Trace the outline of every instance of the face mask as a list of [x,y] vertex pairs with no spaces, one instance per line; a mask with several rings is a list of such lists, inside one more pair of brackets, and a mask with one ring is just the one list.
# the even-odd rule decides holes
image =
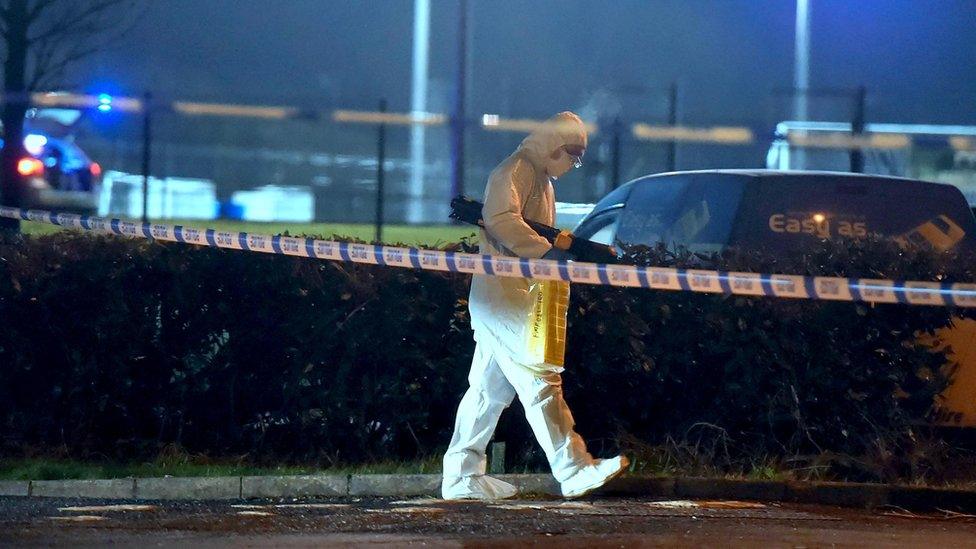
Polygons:
[[547,163],[546,170],[549,176],[555,179],[563,175],[573,168],[575,163],[575,159],[563,150],[559,150],[559,153],[556,159],[548,158]]

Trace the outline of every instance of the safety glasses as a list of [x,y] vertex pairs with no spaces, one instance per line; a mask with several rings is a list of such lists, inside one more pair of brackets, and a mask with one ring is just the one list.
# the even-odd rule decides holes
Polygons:
[[575,168],[580,168],[582,165],[582,157],[585,152],[585,148],[581,146],[577,145],[564,145],[563,149],[568,155],[572,157],[574,161],[573,166]]

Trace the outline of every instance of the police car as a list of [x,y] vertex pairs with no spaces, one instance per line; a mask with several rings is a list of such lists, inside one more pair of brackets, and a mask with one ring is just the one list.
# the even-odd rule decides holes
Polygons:
[[72,132],[83,112],[73,109],[31,109],[25,121],[24,148],[28,155],[18,161],[17,168],[25,183],[26,192],[24,202],[27,207],[75,211],[89,213],[97,210],[99,188],[102,172],[100,165],[92,160],[76,143]]

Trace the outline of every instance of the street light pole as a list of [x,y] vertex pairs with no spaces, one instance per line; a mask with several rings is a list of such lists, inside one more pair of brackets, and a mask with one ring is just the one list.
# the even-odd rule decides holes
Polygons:
[[[678,86],[677,82],[672,82],[669,92],[669,113],[668,124],[674,129],[678,124]],[[673,139],[668,143],[667,154],[667,171],[672,172],[677,170],[677,142]]]
[[143,118],[142,173],[143,177],[142,184],[142,223],[149,223],[148,209],[149,205],[149,188],[152,138],[151,125],[151,105],[152,97],[150,92],[145,92],[143,99]]
[[451,127],[452,134],[451,147],[452,173],[450,196],[452,198],[463,193],[464,189],[464,143],[466,119],[465,98],[466,86],[468,23],[467,18],[468,0],[460,0],[459,5],[457,56],[457,67],[454,108]]
[[[865,127],[866,111],[866,90],[864,86],[859,86],[855,94],[854,115],[852,121],[852,136],[857,138],[863,136]],[[854,173],[864,173],[864,151],[858,143],[850,149],[850,171]]]
[[[810,70],[809,66],[810,50],[810,0],[796,0],[795,47],[794,76],[794,119],[798,121],[806,121],[808,117],[808,98],[810,82]],[[804,150],[796,150],[794,167],[801,169],[806,167]]]
[[[384,220],[385,180],[386,131],[386,124],[381,122],[378,127],[377,146],[377,172],[376,176],[377,184],[376,204],[375,213],[375,242],[382,244],[382,231]],[[386,99],[381,99],[379,105],[379,113],[387,113],[387,103]]]
[[[429,51],[430,13],[431,9],[430,0],[414,0],[412,68],[411,111],[415,116],[427,111],[428,58]],[[419,223],[426,220],[425,187],[425,125],[416,123],[411,126],[409,190],[406,219],[408,223]]]
[[809,65],[810,51],[810,7],[809,0],[797,0],[796,9],[795,48],[794,87],[796,91],[794,109],[794,115],[797,121],[806,121],[808,114],[807,94],[809,89],[810,71]]

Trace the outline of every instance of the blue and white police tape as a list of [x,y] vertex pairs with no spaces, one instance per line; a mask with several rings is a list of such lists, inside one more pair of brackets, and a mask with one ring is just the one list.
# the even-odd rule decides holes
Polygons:
[[37,210],[26,210],[0,206],[0,217],[40,222],[89,231],[247,251],[385,266],[460,273],[566,281],[575,283],[705,293],[787,298],[966,307],[976,307],[976,284],[764,274],[557,261],[329,241],[287,236],[272,236],[128,221]]

